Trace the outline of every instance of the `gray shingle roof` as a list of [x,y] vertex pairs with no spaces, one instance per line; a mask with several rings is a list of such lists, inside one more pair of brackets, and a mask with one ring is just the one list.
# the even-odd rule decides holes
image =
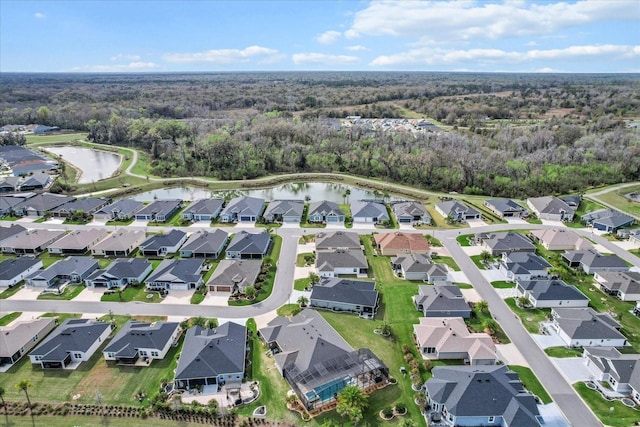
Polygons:
[[157,234],[150,237],[140,244],[140,248],[143,250],[156,251],[162,248],[167,247],[172,247],[178,244],[186,235],[186,233],[177,229],[173,229],[167,233],[163,234]]
[[271,240],[270,236],[267,232],[255,233],[250,233],[244,230],[235,234],[228,246],[226,250],[228,252],[238,252],[248,254],[266,254]]
[[12,279],[32,267],[41,262],[41,260],[37,258],[33,257],[22,257],[14,259],[7,259],[1,262],[0,263],[0,280],[8,280]]
[[423,305],[423,313],[436,312],[440,313],[445,312],[454,312],[462,311],[470,313],[471,311],[470,307],[465,300],[459,287],[451,284],[437,284],[428,286],[422,285],[418,287],[419,294],[414,297],[414,302],[418,305]]
[[83,256],[70,256],[62,260],[56,261],[44,270],[40,270],[35,272],[28,277],[27,280],[32,280],[37,279],[49,281],[56,277],[61,276],[77,275],[81,277],[84,277],[98,268],[98,262],[91,257]]
[[350,206],[351,212],[353,218],[376,218],[379,222],[390,219],[385,204],[371,201],[360,200],[351,202]]
[[431,258],[426,254],[403,254],[391,259],[391,263],[395,265],[400,265],[405,272],[425,273],[430,270],[433,265]]
[[468,206],[462,202],[455,200],[449,200],[437,204],[436,206],[440,208],[445,213],[454,217],[459,213],[463,213],[466,215],[477,215],[481,213],[473,208]]
[[591,308],[554,308],[553,310],[557,314],[556,319],[557,323],[568,336],[572,339],[626,339],[617,329],[621,326],[610,315],[603,313],[597,313]]
[[106,277],[118,279],[136,279],[145,271],[149,268],[150,264],[145,258],[118,258],[105,269],[97,270],[89,276],[88,280],[93,280],[103,275]]
[[530,293],[537,301],[554,300],[562,300],[566,301],[570,300],[577,301],[575,300],[587,301],[590,299],[575,287],[568,285],[563,280],[534,280],[532,281],[518,281],[519,286]]
[[140,348],[163,350],[173,335],[179,327],[179,322],[157,322],[154,324],[129,320],[122,328],[105,348],[103,351],[108,353],[113,352],[119,358],[133,358]]
[[269,218],[274,215],[290,216],[301,217],[304,209],[304,200],[275,200],[270,202],[263,215],[265,218]]
[[68,353],[77,351],[82,352],[86,352],[105,331],[112,327],[107,323],[90,319],[78,319],[74,318],[66,320],[32,351],[29,355],[35,355],[42,356],[42,361],[61,361],[65,359]]
[[378,299],[378,293],[375,289],[375,282],[334,278],[328,278],[313,286],[310,297],[310,301],[317,300],[365,306],[375,307]]
[[107,230],[101,229],[83,229],[81,230],[75,230],[59,239],[50,245],[50,247],[62,249],[83,249],[88,248],[90,244],[94,242],[98,239],[102,239],[108,235]]
[[559,215],[563,212],[570,213],[575,213],[575,209],[562,200],[556,197],[550,196],[545,196],[543,197],[533,198],[529,198],[528,201],[539,213]]
[[541,270],[550,268],[553,266],[541,257],[533,253],[527,252],[513,252],[503,255],[504,264],[509,271],[516,273],[528,271]]
[[213,231],[200,230],[192,234],[181,248],[182,251],[190,251],[196,253],[210,253],[219,251],[228,238],[229,234],[221,229],[217,229]]
[[185,339],[175,375],[175,380],[180,380],[215,377],[219,375],[244,372],[244,365],[246,350],[247,328],[231,322],[227,322],[214,329],[207,329],[197,326],[191,328],[187,330]]
[[628,271],[626,272],[603,272],[597,274],[604,280],[600,283],[609,290],[618,290],[626,294],[640,294],[640,273]]
[[422,203],[415,201],[406,201],[402,202],[393,203],[392,207],[394,212],[398,217],[405,216],[410,216],[412,217],[419,216],[421,217],[426,216],[430,218],[430,216]]
[[506,425],[522,427],[540,427],[536,418],[539,414],[534,397],[525,390],[517,374],[504,366],[445,366],[432,368],[433,377],[427,381],[425,386],[428,394],[433,402],[444,404],[449,412],[457,417],[476,417],[505,416]]
[[203,199],[197,200],[193,202],[182,212],[183,214],[206,215],[212,215],[220,210],[224,203],[223,199],[215,198],[217,199]]
[[23,201],[13,207],[17,211],[26,210],[32,208],[40,212],[50,211],[68,202],[75,200],[75,197],[46,193],[41,193]]
[[315,244],[316,250],[333,249],[338,248],[361,249],[362,246],[358,234],[354,232],[338,231],[332,232],[322,232],[315,235]]
[[94,245],[93,249],[98,249],[106,251],[116,251],[128,249],[132,245],[144,238],[146,233],[142,230],[134,230],[121,228],[112,233],[104,239]]
[[236,287],[240,293],[244,293],[246,287],[254,284],[261,269],[262,262],[258,260],[237,260],[221,260],[219,264],[207,283],[207,285],[226,286]]
[[586,221],[592,223],[598,223],[613,228],[618,228],[634,222],[634,218],[621,212],[611,209],[602,209],[590,212],[589,212],[581,217],[581,221]]
[[26,228],[18,224],[12,224],[6,227],[4,226],[0,226],[0,242],[2,242],[6,239],[8,239],[13,236],[19,234],[28,232]]
[[367,260],[361,249],[337,249],[335,250],[319,250],[316,254],[316,265],[319,271],[332,271],[337,268],[368,268]]
[[52,176],[46,173],[38,172],[28,177],[21,183],[21,187],[44,187],[52,178]]
[[566,251],[563,255],[564,258],[572,262],[577,262],[589,268],[624,268],[628,266],[623,260],[616,255],[603,255],[593,248],[589,250],[573,251]]
[[11,238],[3,241],[3,246],[18,249],[27,249],[29,250],[41,247],[49,242],[61,237],[65,235],[65,230],[60,230],[32,229],[28,233],[15,235]]
[[486,204],[491,206],[496,210],[503,213],[512,213],[519,212],[521,213],[527,210],[518,204],[512,199],[491,199],[485,201]]
[[520,233],[510,232],[502,232],[490,234],[482,241],[495,253],[522,251],[535,251],[535,245],[530,240]]
[[86,213],[92,213],[102,206],[109,200],[105,198],[99,198],[89,197],[87,198],[79,199],[72,201],[66,203],[54,209],[53,212],[72,212],[80,210]]
[[143,207],[145,205],[141,202],[137,201],[133,199],[125,198],[126,199],[121,199],[111,204],[104,207],[96,212],[95,214],[107,214],[112,215],[113,213],[120,214],[123,216],[131,216]]
[[226,214],[237,214],[238,216],[260,216],[265,202],[265,200],[261,198],[243,196],[239,197],[233,198],[222,211],[221,215]]
[[338,204],[334,202],[328,201],[318,201],[310,204],[309,209],[308,215],[311,216],[316,214],[326,216],[330,214],[333,214],[337,216],[345,216],[344,212],[340,209]]
[[152,202],[136,212],[136,215],[149,215],[153,214],[158,215],[168,215],[177,209],[181,205],[182,201],[177,199],[172,200],[156,200]]
[[146,283],[159,282],[193,283],[197,283],[201,278],[200,272],[205,261],[201,259],[164,259],[148,277],[145,281]]

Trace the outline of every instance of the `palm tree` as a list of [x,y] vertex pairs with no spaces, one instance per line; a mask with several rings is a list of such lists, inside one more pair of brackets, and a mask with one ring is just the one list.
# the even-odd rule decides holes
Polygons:
[[493,319],[486,319],[483,324],[484,329],[487,333],[492,334],[493,334],[498,330],[499,326],[497,322]]
[[4,399],[5,389],[2,387],[0,387],[0,403],[1,401],[3,408],[4,406],[5,418],[5,422],[7,426],[9,425],[8,416],[8,411],[7,406]]
[[523,308],[525,308],[531,306],[531,302],[529,298],[525,296],[524,296],[517,298],[518,305]]
[[18,390],[22,390],[25,394],[28,404],[31,416],[33,417],[32,410],[32,406],[30,400],[29,393],[28,395],[28,390],[32,385],[31,380],[29,379],[24,379],[22,380],[15,385]]
[[320,278],[317,273],[313,272],[310,272],[309,275],[309,280],[312,287],[314,285],[320,282]]
[[388,322],[383,322],[379,324],[377,328],[380,332],[382,335],[387,336],[391,334],[391,327]]
[[487,313],[488,311],[488,305],[487,301],[483,300],[479,300],[481,301],[476,302],[475,307],[479,312],[483,313]]
[[309,300],[308,298],[304,296],[300,296],[297,301],[297,302],[300,306],[301,307],[306,307],[309,302]]
[[341,417],[348,416],[355,424],[362,419],[364,409],[367,407],[368,396],[358,387],[354,385],[344,387],[338,394],[337,399],[337,412]]
[[351,193],[350,189],[346,189],[345,191],[346,199],[346,203],[350,202],[349,201],[349,197]]
[[485,264],[492,258],[491,253],[485,250],[481,252],[480,257],[484,264],[485,262]]

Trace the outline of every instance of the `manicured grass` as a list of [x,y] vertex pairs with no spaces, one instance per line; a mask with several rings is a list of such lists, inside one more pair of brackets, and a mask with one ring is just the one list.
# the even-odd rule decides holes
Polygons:
[[[306,258],[312,259],[311,258],[315,259],[315,255],[314,254],[309,252],[310,253],[301,253],[297,255],[296,260],[296,266],[299,267],[303,267],[308,266],[306,260]],[[308,265],[312,265],[314,263],[312,263]]]
[[467,234],[463,235],[459,235],[456,239],[460,246],[466,247],[471,246],[470,239],[471,239],[475,238],[473,234]]
[[64,259],[64,257],[57,256],[50,253],[46,251],[37,256],[42,260],[43,264],[43,268],[46,268],[57,261]]
[[[588,389],[582,381],[573,385],[578,393],[600,420],[605,425],[612,427],[628,427],[634,425],[634,423],[640,421],[640,411],[626,406],[619,401],[608,401],[603,398],[599,392]],[[613,411],[609,410],[613,407]]]
[[482,216],[482,220],[488,224],[494,224],[507,223],[507,221],[500,218],[491,211],[484,207],[483,203],[475,200],[467,199],[463,201],[473,207],[480,212]]
[[[145,288],[142,284],[137,287],[129,286],[120,292],[116,291],[110,294],[106,294],[101,297],[101,302],[128,302],[133,301],[153,303],[158,303],[162,300],[160,297],[158,292],[146,293]],[[152,298],[147,298],[147,295],[152,295]]]
[[612,205],[622,211],[637,215],[640,215],[640,203],[632,201],[623,196],[636,191],[640,191],[640,186],[631,186],[633,187],[628,187],[617,190],[613,190],[609,192],[597,196],[597,199]]
[[[34,421],[36,426],[57,427],[82,426],[83,427],[129,427],[135,426],[162,427],[173,427],[177,426],[186,427],[202,427],[202,424],[183,421],[178,422],[176,421],[163,420],[159,418],[149,418],[145,419],[139,418],[121,418],[115,417],[79,416],[64,415],[66,416],[35,416]],[[11,427],[33,427],[33,424],[29,416],[9,416],[9,422]],[[4,413],[0,413],[0,422],[4,423]],[[5,426],[5,424],[0,425]]]
[[599,210],[604,208],[604,206],[594,201],[589,199],[584,198],[581,201],[579,206],[574,215],[574,221],[566,223],[567,227],[578,228],[584,228],[585,224],[581,222],[581,217],[587,213],[591,211]]
[[283,317],[294,316],[300,312],[301,310],[300,306],[297,304],[285,304],[277,309],[277,315]]
[[304,291],[310,284],[310,279],[308,278],[302,278],[300,279],[296,279],[294,282],[294,289],[298,291]]
[[[493,318],[490,312],[482,312],[474,307],[473,313],[475,316],[469,319],[466,319],[465,322],[469,328],[474,332],[479,333],[485,332],[485,322]],[[502,344],[507,344],[511,342],[498,323],[497,327],[495,331],[492,335],[496,339]]]
[[205,296],[202,289],[197,289],[192,295],[190,300],[190,304],[200,304],[205,298]]
[[523,385],[531,392],[540,398],[541,401],[545,404],[551,403],[552,399],[533,373],[529,368],[521,366],[513,365],[508,365],[508,368],[512,370],[518,374]]
[[526,221],[531,224],[542,224],[542,220],[539,220],[541,219],[531,217]]
[[64,290],[62,294],[59,295],[55,294],[42,294],[38,295],[37,300],[71,300],[77,296],[85,289],[84,285],[68,285]]
[[539,309],[535,308],[529,309],[524,309],[517,306],[514,298],[508,298],[504,301],[519,318],[520,318],[521,322],[528,332],[536,334],[539,333],[539,322],[546,321],[550,313],[550,309]]
[[495,282],[491,282],[491,284],[494,288],[499,289],[508,289],[516,287],[514,286],[516,285],[512,282],[502,281],[493,281]]
[[132,217],[131,219],[123,221],[110,221],[106,222],[106,225],[120,226],[124,226],[129,225],[134,222],[134,218]]
[[560,346],[556,347],[551,347],[544,349],[545,353],[550,357],[561,358],[567,358],[578,357],[582,356],[582,349],[569,348]]
[[487,268],[485,264],[483,263],[482,259],[482,255],[473,255],[469,257],[471,258],[471,259],[478,269],[482,270],[486,270]]
[[77,141],[86,139],[87,135],[86,133],[70,133],[66,134],[60,133],[62,134],[44,135],[40,135],[30,134],[26,135],[26,140],[27,144],[32,145],[36,145],[44,143],[63,143]]
[[443,246],[439,239],[435,238],[434,236],[427,234],[426,233],[425,237],[432,247],[441,247]]
[[12,322],[19,317],[23,313],[21,312],[12,312],[0,318],[0,326],[6,326],[10,323]]
[[439,256],[434,258],[433,259],[435,263],[441,263],[445,264],[453,270],[456,271],[460,271],[460,268],[452,257],[443,256]]
[[6,299],[16,294],[23,286],[23,282],[19,282],[19,283],[10,288],[5,289],[1,294],[0,292],[0,300],[2,299]]
[[277,262],[279,258],[282,245],[282,237],[277,235],[272,235],[273,243],[268,257],[271,258],[272,262],[261,290],[256,293],[256,297],[252,300],[229,300],[229,306],[240,306],[256,304],[266,299],[271,293],[273,288],[277,266]]
[[470,284],[466,283],[454,282],[453,284],[460,288],[461,289],[473,289],[473,286]]
[[301,227],[304,228],[326,228],[326,224],[320,223],[312,223],[307,221],[303,221],[301,224]]
[[79,313],[58,313],[53,312],[49,313],[45,313],[39,317],[52,317],[57,318],[59,323],[62,323],[64,320],[72,318],[81,318],[83,314]]

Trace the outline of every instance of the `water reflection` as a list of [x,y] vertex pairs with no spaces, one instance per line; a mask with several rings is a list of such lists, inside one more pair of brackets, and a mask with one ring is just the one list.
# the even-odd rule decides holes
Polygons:
[[70,163],[82,173],[77,182],[81,184],[85,184],[90,183],[111,177],[120,165],[121,159],[121,155],[103,151],[80,147],[70,146],[62,146],[58,147],[49,147],[44,149],[54,154],[62,157],[66,162]]

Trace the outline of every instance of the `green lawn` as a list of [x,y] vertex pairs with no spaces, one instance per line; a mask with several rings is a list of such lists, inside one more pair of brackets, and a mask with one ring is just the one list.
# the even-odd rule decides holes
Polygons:
[[190,302],[192,304],[199,304],[203,301],[204,301],[205,296],[203,292],[203,290],[204,284],[203,286],[195,291],[191,297]]
[[491,282],[491,284],[494,288],[499,289],[507,289],[514,288],[516,283],[504,281],[493,281],[495,282]]
[[[485,332],[485,322],[493,318],[490,312],[482,312],[475,308],[474,308],[473,312],[475,316],[465,321],[468,327],[474,332],[478,333]],[[504,332],[499,324],[496,325],[496,330],[493,334],[493,337],[498,340],[502,344],[507,344],[511,342],[507,336]]]
[[23,313],[21,312],[12,312],[0,318],[0,326],[6,326],[10,323],[12,322],[19,317]]
[[[313,253],[309,252],[310,253],[301,253],[296,256],[296,266],[299,267],[303,267],[308,266],[306,259],[315,259],[315,255]],[[314,264],[312,262],[310,265]]]
[[445,264],[453,270],[456,271],[460,271],[460,268],[452,257],[442,256],[438,256],[433,258],[434,262],[438,263],[442,263]]
[[528,332],[536,334],[539,333],[539,322],[546,321],[550,313],[550,309],[539,309],[535,308],[529,309],[524,309],[517,307],[516,302],[514,298],[508,298],[504,301],[519,318],[520,318],[521,322]]
[[298,291],[304,291],[310,284],[310,279],[308,278],[302,278],[300,279],[296,279],[294,282],[294,289]]
[[26,135],[26,140],[27,144],[32,145],[36,145],[46,143],[64,143],[77,141],[86,139],[87,135],[86,133],[70,133],[66,134],[60,133],[62,134],[44,135],[38,135],[32,134]]
[[454,282],[453,284],[460,288],[461,289],[473,289],[473,286],[470,284],[466,283]]
[[578,357],[582,356],[582,349],[578,349],[570,348],[560,346],[558,347],[549,347],[544,350],[546,354],[550,357],[561,358],[565,358]]
[[124,226],[129,225],[134,222],[134,219],[136,219],[132,217],[131,219],[123,221],[110,221],[106,222],[106,225],[120,226]]
[[[636,422],[640,421],[640,411],[628,407],[624,405],[619,401],[608,401],[602,398],[601,394],[596,391],[588,389],[584,383],[582,382],[573,385],[578,393],[600,420],[604,424],[611,427],[630,427]],[[614,408],[612,412],[610,408]]]
[[574,215],[574,221],[566,223],[567,227],[578,228],[584,228],[585,224],[581,222],[581,217],[587,213],[591,211],[599,210],[604,208],[604,206],[594,201],[589,199],[583,198],[579,206]]
[[43,268],[46,268],[57,261],[64,259],[64,257],[62,257],[50,254],[50,253],[46,251],[37,256],[42,260],[43,264]]
[[[104,294],[101,298],[101,302],[128,302],[133,301],[153,303],[158,303],[162,300],[160,297],[158,292],[146,293],[145,288],[142,284],[136,287],[132,286],[128,286],[122,292],[115,291],[110,294]],[[152,295],[152,297],[148,299],[147,295]]]
[[68,285],[64,290],[62,294],[59,295],[55,294],[42,294],[38,295],[37,300],[71,300],[77,296],[85,289],[84,285]]
[[471,244],[470,239],[474,239],[474,234],[467,234],[463,235],[459,235],[456,239],[460,246],[466,247],[471,246]]
[[624,197],[624,194],[628,194],[636,191],[640,191],[640,186],[631,186],[633,187],[628,187],[618,190],[614,190],[598,196],[596,197],[603,202],[608,203],[621,210],[636,215],[640,215],[640,203],[634,202]]
[[[149,418],[145,419],[139,418],[129,418],[107,417],[103,418],[94,416],[76,416],[66,415],[64,416],[36,416],[33,424],[30,417],[26,416],[9,416],[9,422],[11,427],[34,427],[34,422],[36,427],[67,427],[71,426],[94,427],[128,427],[137,426],[160,427],[202,427],[202,424],[183,421],[175,421],[163,420],[159,418]],[[0,426],[7,426],[4,423],[4,413],[0,414]]]
[[283,317],[294,316],[300,312],[301,310],[300,306],[296,303],[296,304],[291,303],[293,304],[286,304],[282,306],[277,309],[277,315]]
[[16,294],[23,286],[23,282],[19,282],[19,283],[10,288],[5,289],[4,291],[0,293],[0,300],[2,299],[6,299]]
[[538,219],[539,218],[530,217],[527,221],[528,223],[533,224],[542,224],[542,220]]
[[500,218],[495,214],[484,206],[482,201],[466,199],[463,201],[473,207],[481,213],[483,221],[484,221],[488,224],[496,224],[507,223],[507,221]]
[[[478,269],[482,270],[486,270],[487,268],[485,264],[483,262],[483,256],[481,255],[473,255],[469,257],[471,258],[471,259]],[[489,262],[493,261],[493,257],[489,258]]]
[[521,366],[513,365],[508,365],[508,368],[516,372],[519,376],[521,381],[526,388],[531,392],[540,398],[541,401],[545,404],[551,403],[552,399],[533,373],[529,368]]
[[79,318],[83,317],[81,313],[58,313],[53,312],[49,313],[45,313],[39,317],[53,317],[57,318],[59,323],[61,323],[65,320],[71,318]]

